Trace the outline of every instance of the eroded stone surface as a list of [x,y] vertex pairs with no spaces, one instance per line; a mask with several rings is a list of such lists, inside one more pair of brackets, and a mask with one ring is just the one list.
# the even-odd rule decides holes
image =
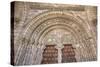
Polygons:
[[[14,54],[14,65],[16,65],[41,64],[41,62],[43,58],[43,52],[45,48],[45,45],[55,44],[57,46],[56,48],[59,49],[58,52],[58,60],[60,64],[61,62],[61,54],[62,56],[61,49],[62,49],[64,45],[62,44],[72,44],[72,45],[75,49],[75,55],[76,61],[89,61],[96,60],[97,58],[97,51],[96,53],[97,48],[96,41],[97,37],[96,36],[97,32],[96,29],[97,19],[97,15],[96,11],[97,11],[95,6],[85,6],[77,5],[55,4],[34,3],[22,2],[15,2],[15,4],[14,11],[15,9],[14,16]],[[58,48],[57,48],[58,46],[60,47]]]

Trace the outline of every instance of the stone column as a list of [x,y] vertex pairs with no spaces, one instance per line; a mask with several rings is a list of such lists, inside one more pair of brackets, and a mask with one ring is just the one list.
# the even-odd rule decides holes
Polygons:
[[62,57],[62,55],[61,48],[58,48],[58,63],[61,63]]
[[57,50],[58,48],[58,63],[61,63],[62,61],[62,53],[61,48],[62,50],[63,46],[62,44],[58,44],[56,47]]

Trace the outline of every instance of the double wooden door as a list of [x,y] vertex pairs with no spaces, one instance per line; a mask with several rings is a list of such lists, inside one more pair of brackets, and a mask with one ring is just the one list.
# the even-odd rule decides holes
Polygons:
[[[40,63],[44,64],[47,64],[58,63],[58,49],[55,48],[56,45],[46,45],[46,48],[44,49],[42,62]],[[72,44],[64,44],[64,49],[63,47],[61,51],[62,53],[62,62],[61,60],[62,63],[71,62],[76,62],[75,53],[75,51],[73,50],[75,50],[72,46]]]

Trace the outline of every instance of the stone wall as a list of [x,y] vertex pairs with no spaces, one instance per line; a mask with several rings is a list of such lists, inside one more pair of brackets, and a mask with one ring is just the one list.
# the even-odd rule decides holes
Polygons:
[[76,53],[76,57],[75,55],[77,61],[89,61],[96,60],[97,58],[97,44],[96,46],[97,36],[96,38],[97,33],[96,29],[97,25],[97,7],[95,6],[90,6],[76,5],[58,4],[52,4],[46,3],[48,4],[42,3],[38,3],[20,2],[15,2],[14,7],[14,44],[14,65],[17,65],[40,64],[42,60],[42,54],[45,47],[45,45],[54,44],[57,46],[63,47],[64,42],[65,43],[69,44],[70,43],[74,45],[72,46],[76,48],[75,53]]

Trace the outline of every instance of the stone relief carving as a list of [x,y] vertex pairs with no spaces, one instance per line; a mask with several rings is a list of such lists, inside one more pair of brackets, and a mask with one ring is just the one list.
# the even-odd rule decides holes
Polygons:
[[[80,61],[89,61],[98,59],[96,57],[97,52],[96,51],[96,32],[92,32],[95,31],[96,31],[96,23],[94,18],[96,18],[96,9],[95,9],[90,6],[80,6],[76,5],[74,6],[68,5],[50,4],[32,3],[24,2],[26,3],[15,2],[16,6],[15,7],[15,19],[14,24],[15,22],[14,37],[14,52],[15,56],[13,60],[14,60],[14,65],[22,65],[37,64],[41,64],[41,62],[43,59],[43,54],[44,50],[46,47],[46,45],[51,45],[53,44],[57,46],[55,47],[58,51],[58,63],[61,63],[62,61],[62,55],[63,55],[61,50],[64,48],[64,44],[72,44],[72,47],[76,49],[74,50],[75,54],[75,57],[77,62]],[[90,17],[90,14],[94,15],[92,16],[94,17]],[[22,16],[20,16],[20,13],[22,13]],[[90,11],[90,10],[94,10],[95,11]],[[16,5],[19,4],[19,6]],[[59,8],[61,9],[58,9]]]

